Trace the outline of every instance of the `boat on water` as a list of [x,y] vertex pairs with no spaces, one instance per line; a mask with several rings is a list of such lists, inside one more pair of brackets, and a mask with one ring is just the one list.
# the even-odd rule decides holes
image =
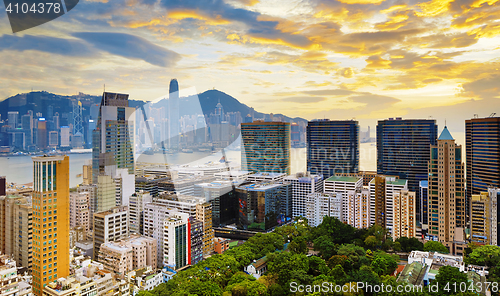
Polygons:
[[191,149],[182,149],[181,151],[184,153],[193,153],[193,150]]

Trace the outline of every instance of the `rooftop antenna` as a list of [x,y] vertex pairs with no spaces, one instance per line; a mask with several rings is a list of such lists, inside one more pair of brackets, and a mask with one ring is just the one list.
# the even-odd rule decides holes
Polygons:
[[104,83],[104,88],[103,92],[105,92],[105,85]]
[[496,114],[497,113],[491,113],[489,117],[494,117]]
[[445,118],[445,128],[447,125],[447,120]]

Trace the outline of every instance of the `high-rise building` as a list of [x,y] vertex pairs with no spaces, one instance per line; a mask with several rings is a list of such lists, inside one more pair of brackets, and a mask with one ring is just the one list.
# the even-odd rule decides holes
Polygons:
[[83,166],[83,178],[82,185],[88,185],[92,184],[92,164],[86,164],[84,165]]
[[437,145],[437,128],[436,121],[432,119],[412,119],[390,118],[387,120],[382,120],[378,121],[377,130],[377,173],[383,175],[399,176],[399,178],[408,180],[408,191],[417,192],[417,224],[425,224],[420,213],[421,205],[421,199],[419,195],[419,182],[423,180],[427,180],[427,165],[430,158],[430,145]]
[[420,206],[421,206],[420,210],[423,223],[421,224],[426,225],[427,225],[428,221],[428,212],[429,214],[428,205],[428,181],[426,180],[424,181],[420,181],[419,185],[420,197],[421,201],[422,201]]
[[61,132],[60,137],[61,139],[60,144],[61,148],[65,147],[66,148],[70,147],[70,128],[67,126],[62,126],[60,129]]
[[185,213],[175,213],[165,218],[163,230],[163,242],[164,246],[163,261],[164,264],[173,268],[174,269],[180,269],[190,264],[191,264],[191,251],[190,246],[191,240],[189,215]]
[[373,223],[370,211],[372,207],[370,193],[369,189],[363,188],[356,188],[355,190],[349,191],[347,195],[347,199],[343,200],[343,208],[344,222],[358,229],[370,227]]
[[129,107],[127,94],[121,94],[104,92],[102,98],[97,126],[93,133],[92,149],[93,183],[97,183],[97,179],[99,175],[109,174],[109,167],[115,167],[116,169],[127,168],[130,174],[134,174],[134,128],[135,116],[133,116],[135,108]]
[[236,220],[238,216],[238,200],[236,195],[235,188],[238,184],[235,184],[230,181],[215,181],[210,183],[203,183],[195,185],[195,196],[205,197],[205,201],[211,203],[212,207],[212,221],[213,227],[222,227],[227,225],[236,223]]
[[32,235],[33,231],[32,222],[32,206],[29,200],[25,197],[18,195],[10,195],[4,196],[0,195],[0,253],[6,254],[12,256],[19,266],[30,268],[32,268]]
[[18,111],[8,111],[8,125],[11,126],[12,129],[16,129],[18,127],[19,113]]
[[129,228],[128,208],[125,206],[118,206],[120,207],[115,207],[103,212],[95,213],[93,218],[94,244],[94,258],[98,258],[100,248],[102,244],[107,242],[121,240],[129,235]]
[[290,221],[292,216],[292,190],[290,182],[282,183],[253,183],[241,185],[236,188],[239,206],[239,218],[237,224],[238,229],[257,231],[267,231]]
[[69,156],[45,156],[43,157],[33,157],[34,169],[34,185],[32,197],[33,215],[33,291],[35,295],[41,296],[43,288],[47,283],[55,280],[60,277],[65,277],[69,275],[69,211]]
[[[204,239],[203,222],[195,219],[194,217],[190,217],[190,235],[191,243],[190,247],[191,251],[191,264],[193,265],[203,260],[204,246]],[[213,237],[212,240],[213,242]]]
[[323,188],[323,176],[319,175],[312,175],[308,172],[304,173],[299,173],[285,177],[284,181],[292,184],[292,217],[294,218],[299,216],[306,217],[307,210],[307,199],[310,194],[317,192],[322,192]]
[[487,192],[482,192],[479,194],[473,194],[471,198],[470,219],[470,225],[471,231],[470,235],[471,241],[481,245],[498,245],[499,240],[498,231],[498,215],[499,211],[498,202],[498,198],[500,194],[500,189],[496,188],[489,188]]
[[205,202],[206,203],[196,204],[196,220],[201,221],[203,228],[203,255],[209,255],[213,252],[214,248],[213,242],[214,238],[214,230],[212,226],[212,204]]
[[372,203],[371,214],[374,219],[373,223],[377,223],[381,226],[388,229],[392,234],[394,216],[393,215],[393,206],[395,195],[402,190],[408,190],[408,180],[400,179],[394,177],[382,176],[378,176],[369,183],[370,192]]
[[464,180],[464,166],[462,160],[462,149],[461,145],[457,145],[446,126],[437,141],[437,145],[431,146],[431,151],[430,160],[428,164],[428,233],[432,236],[437,237],[439,241],[449,248],[450,252],[454,253],[454,244],[463,234],[463,230],[466,225],[466,212]]
[[48,134],[47,133],[47,123],[45,119],[46,118],[38,118],[37,133],[37,145],[40,150],[45,150],[47,147]]
[[322,175],[327,178],[337,173],[358,173],[359,167],[359,126],[357,121],[352,120],[334,121],[326,119],[319,119],[308,122],[307,128],[307,169],[311,174]]
[[70,192],[70,227],[73,228],[80,226],[86,231],[90,230],[90,192]]
[[164,260],[163,253],[164,255],[164,244],[161,242],[164,242],[164,222],[167,217],[172,213],[177,212],[175,209],[167,207],[166,205],[160,203],[152,202],[144,204],[144,215],[143,234],[148,237],[151,237],[157,240],[157,265],[158,268],[162,268]]
[[141,191],[135,193],[130,196],[129,203],[129,207],[130,233],[134,233],[143,234],[144,210],[145,204],[152,202],[152,198],[149,192]]
[[97,179],[97,193],[95,197],[95,200],[91,200],[92,213],[94,213],[106,211],[116,206],[116,185],[112,177],[108,175],[99,175]]
[[98,261],[102,263],[104,268],[120,275],[124,275],[128,272],[144,268],[149,266],[156,270],[157,262],[157,247],[156,249],[157,242],[155,239],[138,235],[132,235],[119,241],[111,241],[101,245],[98,257]]
[[49,140],[48,145],[52,148],[57,148],[57,147],[59,144],[59,136],[57,131],[49,131],[48,142]]
[[6,195],[6,177],[4,176],[0,176],[0,196],[5,195]]
[[407,190],[401,190],[396,192],[393,199],[393,220],[392,237],[394,242],[397,238],[404,237],[410,238],[412,237],[416,237],[416,217],[415,198],[416,196],[414,192],[410,192]]
[[177,79],[173,79],[170,81],[169,90],[168,111],[169,117],[168,115],[169,131],[169,148],[178,149],[179,141],[179,132],[180,134],[179,121],[180,117],[179,110],[179,88]]
[[267,122],[257,121],[250,123],[241,123],[241,130],[242,147],[241,158],[242,170],[260,172],[269,172],[290,174],[290,124],[285,122]]
[[466,181],[467,187],[466,192],[467,196],[466,203],[470,206],[470,200],[472,195],[487,191],[488,187],[500,188],[500,117],[489,117],[487,118],[477,118],[466,120]]
[[343,201],[341,193],[322,193],[316,192],[308,195],[306,201],[306,216],[308,223],[311,227],[315,227],[321,224],[325,216],[334,217],[343,222]]

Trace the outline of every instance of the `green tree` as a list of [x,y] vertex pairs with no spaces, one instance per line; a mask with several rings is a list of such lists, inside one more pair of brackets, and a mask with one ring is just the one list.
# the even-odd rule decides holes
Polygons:
[[405,252],[418,251],[423,251],[424,249],[424,244],[414,237],[410,238],[405,237],[401,237],[397,239],[396,238],[395,244],[396,242],[400,243],[401,247],[401,251]]
[[396,269],[398,265],[399,257],[396,255],[390,255],[386,253],[381,251],[382,252],[377,252],[372,262],[371,263],[372,270],[378,274],[379,275],[391,275]]
[[379,242],[375,236],[368,236],[364,241],[365,246],[372,249],[376,248],[379,244]]
[[469,264],[492,267],[500,264],[500,247],[491,245],[484,245],[474,249],[465,260],[465,263]]
[[326,262],[322,259],[316,256],[310,256],[312,257],[308,257],[309,263],[309,267],[308,274],[315,276],[324,275],[328,274],[330,270],[326,264]]
[[435,278],[435,283],[432,283],[438,285],[440,295],[441,294],[451,295],[456,292],[454,287],[460,287],[460,284],[463,283],[467,284],[467,275],[461,272],[458,268],[450,266],[444,266],[440,268],[438,273]]
[[308,249],[305,237],[301,236],[297,236],[299,237],[295,237],[292,242],[288,245],[288,248],[291,253],[300,254],[306,254],[308,253]]
[[424,251],[427,252],[437,252],[445,254],[448,254],[449,252],[448,248],[444,246],[441,242],[435,241],[429,241],[424,244]]
[[393,246],[393,250],[397,252],[400,252],[402,249],[401,243],[396,241]]

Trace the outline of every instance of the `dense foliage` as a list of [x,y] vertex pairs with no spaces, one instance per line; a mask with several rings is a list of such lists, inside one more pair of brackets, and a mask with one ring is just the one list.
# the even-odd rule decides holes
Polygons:
[[[272,296],[293,295],[395,295],[387,292],[374,293],[366,289],[355,292],[306,291],[293,293],[293,287],[300,285],[321,285],[326,282],[348,289],[355,286],[357,282],[363,282],[368,285],[383,285],[394,287],[407,284],[397,282],[393,274],[398,266],[399,258],[393,251],[424,250],[424,245],[416,239],[401,238],[393,243],[384,229],[378,226],[373,226],[368,229],[359,230],[341,222],[335,218],[325,217],[322,224],[313,228],[309,227],[305,219],[298,219],[292,224],[277,228],[273,233],[255,235],[242,245],[227,251],[221,255],[215,255],[177,274],[173,279],[149,292],[140,292],[138,296],[238,296],[249,295],[253,296],[266,295]],[[500,247],[491,248],[487,247],[471,249],[467,261],[473,264],[495,266],[499,263]],[[267,258],[267,272],[257,280],[243,271],[244,267],[263,256]],[[467,280],[466,275],[450,268],[445,274],[440,273],[435,279],[441,283],[459,283]],[[443,291],[417,293],[403,291],[397,295],[444,295]],[[465,293],[456,295],[474,295]]]

